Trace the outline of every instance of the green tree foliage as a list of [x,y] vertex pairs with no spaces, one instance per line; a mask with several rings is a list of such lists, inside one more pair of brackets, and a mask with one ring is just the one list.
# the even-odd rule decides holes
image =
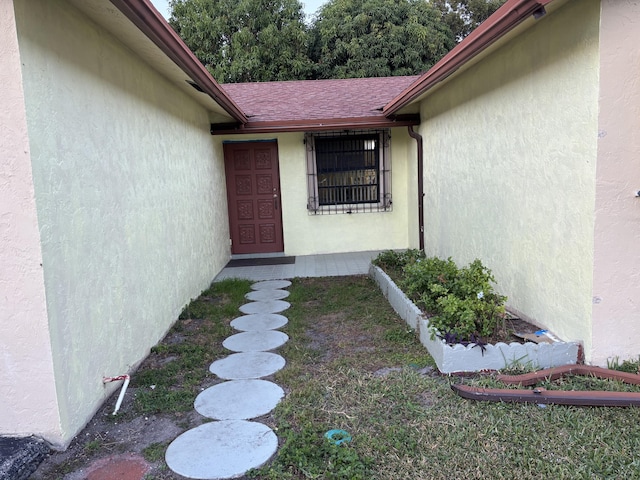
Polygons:
[[305,26],[302,6],[299,0],[169,0],[172,11],[170,23],[217,80],[223,83],[322,78],[344,78],[420,74],[429,68],[498,8],[506,0],[330,0],[320,8],[310,27]]
[[286,80],[312,78],[314,67],[308,56],[307,35],[302,6],[298,0],[170,0],[171,13],[170,24],[217,80],[224,83]]
[[507,0],[431,0],[431,3],[442,12],[444,22],[448,25],[452,32],[456,41],[460,41],[470,33],[501,6]]
[[317,64],[319,78],[338,78],[371,77],[418,74],[425,71],[455,45],[454,37],[448,25],[442,21],[442,12],[425,0],[331,0],[319,10],[310,31],[312,38],[311,57]]

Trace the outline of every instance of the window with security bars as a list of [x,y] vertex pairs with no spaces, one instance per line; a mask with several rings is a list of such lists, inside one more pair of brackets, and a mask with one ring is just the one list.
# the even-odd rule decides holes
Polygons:
[[366,212],[371,211],[386,211],[391,209],[391,200],[389,160],[389,131],[365,131],[337,133],[308,134],[304,137],[307,149],[309,201],[308,210],[313,214]]

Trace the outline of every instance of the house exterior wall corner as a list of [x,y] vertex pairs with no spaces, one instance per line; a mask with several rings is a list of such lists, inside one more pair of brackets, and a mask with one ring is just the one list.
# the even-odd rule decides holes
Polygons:
[[54,380],[58,405],[40,405],[59,414],[58,443],[64,446],[82,429],[118,385],[103,383],[103,378],[132,372],[173,325],[184,306],[206,289],[229,259],[223,155],[209,133],[210,118],[207,109],[149,65],[146,59],[68,1],[31,0],[14,4],[20,55],[33,182],[31,195],[37,208],[41,256],[40,287],[43,299],[45,290],[47,322],[29,318],[28,328],[39,333],[48,327],[53,368],[42,374],[51,385]]
[[427,254],[453,258],[458,264],[466,264],[478,257],[494,273],[499,291],[508,297],[508,304],[564,340],[584,342],[587,358],[592,351],[592,309],[593,243],[598,121],[599,28],[600,2],[596,0],[581,0],[566,3],[538,20],[534,25],[440,86],[421,102],[421,132],[425,146],[425,248]]
[[45,294],[40,237],[35,200],[20,58],[13,2],[4,0],[0,5],[0,84],[3,90],[0,99],[0,224],[0,339],[0,435],[22,436],[37,435],[56,445],[64,443],[60,422],[54,378]]
[[605,367],[610,359],[638,359],[640,351],[640,198],[635,196],[640,188],[640,169],[639,165],[640,143],[640,56],[637,49],[640,44],[640,3],[628,0],[601,0],[600,40],[600,74],[597,167],[594,240],[593,305],[593,344],[591,354],[592,362]]

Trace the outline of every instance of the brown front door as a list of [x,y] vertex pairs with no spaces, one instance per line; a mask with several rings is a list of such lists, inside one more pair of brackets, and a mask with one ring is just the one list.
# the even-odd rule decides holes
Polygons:
[[284,252],[282,224],[277,146],[275,141],[255,142],[225,143],[224,150],[230,229],[233,254]]

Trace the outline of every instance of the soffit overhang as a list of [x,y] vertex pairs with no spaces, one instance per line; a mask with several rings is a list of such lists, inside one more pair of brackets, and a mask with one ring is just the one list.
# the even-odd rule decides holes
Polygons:
[[[68,0],[94,22],[104,28],[152,68],[201,105],[209,112],[211,121],[216,122],[246,122],[246,116],[233,100],[222,90],[220,86],[151,3],[147,0]],[[195,83],[200,90],[193,88]]]
[[372,117],[317,119],[306,121],[250,122],[243,124],[211,124],[211,135],[249,134],[272,133],[308,132],[375,129],[379,129],[412,126],[420,124],[420,117],[416,114],[410,115],[400,115],[389,117],[382,117],[378,116]]

